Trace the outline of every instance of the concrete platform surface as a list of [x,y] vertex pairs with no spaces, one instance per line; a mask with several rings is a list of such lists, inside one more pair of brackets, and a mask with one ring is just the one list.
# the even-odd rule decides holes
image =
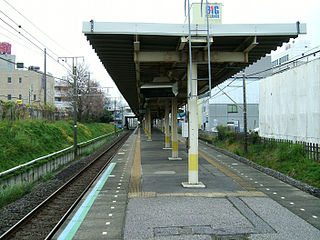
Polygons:
[[[119,151],[113,160],[114,166],[102,187],[96,191],[97,196],[82,220],[73,218],[82,209],[80,205],[56,235],[54,239],[291,239],[320,239],[320,199],[310,195],[216,151],[207,144],[199,142],[199,180],[205,184],[206,188],[183,188],[181,183],[188,180],[187,152],[183,143],[179,142],[179,156],[183,159],[179,161],[168,161],[172,150],[164,148],[164,136],[159,130],[153,129],[152,136],[152,141],[147,141],[147,135],[138,131],[129,138],[127,142]],[[79,227],[71,231],[70,223],[79,221]],[[61,235],[68,229],[70,235]],[[72,238],[61,238],[67,236]]]

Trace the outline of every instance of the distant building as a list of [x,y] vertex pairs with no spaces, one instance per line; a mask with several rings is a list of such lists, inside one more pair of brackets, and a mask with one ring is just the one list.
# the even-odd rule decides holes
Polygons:
[[[26,70],[19,70],[15,69],[11,71],[5,70],[0,70],[0,99],[4,101],[11,101],[22,100],[22,104],[44,104],[44,94],[43,77],[43,73],[39,72],[32,71]],[[47,104],[54,104],[54,80],[53,76],[47,74]]]
[[[207,98],[200,99],[198,103],[198,108],[200,112],[199,116],[200,116],[199,122],[200,124],[199,128],[206,131],[215,131],[218,125],[231,126],[239,131],[243,131],[244,125],[243,118],[243,78],[242,73],[240,73],[220,84],[219,87],[212,89],[211,99]],[[266,56],[256,63],[246,68],[245,71],[246,75],[250,76],[246,78],[246,89],[247,111],[247,125],[249,131],[259,127],[259,82],[261,78],[271,75],[271,70],[263,71],[271,68],[271,56]],[[253,76],[249,75],[250,74],[261,72],[261,73]]]
[[0,53],[0,68],[1,72],[3,69],[3,71],[12,72],[15,68],[15,55],[6,55],[2,54],[2,56]]
[[65,110],[66,109],[72,107],[72,102],[70,98],[71,97],[69,91],[70,93],[70,87],[68,82],[66,78],[65,79],[56,80],[54,84],[54,93],[55,91],[54,99],[54,103],[57,108]]
[[296,40],[297,39],[289,41],[289,43],[284,44],[282,51],[280,50],[276,51],[276,53],[272,55],[271,60],[271,65],[274,69],[273,68],[273,73],[276,73],[285,70],[287,66],[281,67],[277,67],[289,61],[298,57],[302,57],[309,49],[310,51],[310,41],[300,39]]

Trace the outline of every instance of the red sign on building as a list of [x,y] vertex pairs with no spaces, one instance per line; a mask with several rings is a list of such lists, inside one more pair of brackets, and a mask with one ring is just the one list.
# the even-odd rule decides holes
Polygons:
[[11,55],[11,45],[10,43],[2,42],[0,44],[0,54],[3,54],[1,55],[7,54]]

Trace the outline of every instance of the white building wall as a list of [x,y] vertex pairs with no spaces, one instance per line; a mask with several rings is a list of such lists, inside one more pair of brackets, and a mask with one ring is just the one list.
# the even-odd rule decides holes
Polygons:
[[260,81],[260,93],[259,120],[260,136],[265,137],[298,141],[302,141],[316,143],[320,143],[320,58],[303,65],[275,75],[266,78]]

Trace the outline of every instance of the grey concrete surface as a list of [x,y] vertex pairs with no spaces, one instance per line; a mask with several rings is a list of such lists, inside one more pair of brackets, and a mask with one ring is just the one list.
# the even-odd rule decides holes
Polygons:
[[[135,136],[119,151],[114,160],[117,164],[107,182],[102,189],[87,216],[73,239],[156,239],[161,240],[174,239],[222,239],[227,240],[254,239],[320,239],[319,223],[320,209],[320,199],[315,197],[279,180],[265,174],[215,150],[208,145],[200,143],[199,150],[215,162],[232,173],[227,175],[218,168],[199,156],[199,180],[206,185],[206,189],[184,189],[180,183],[187,180],[187,157],[186,150],[183,144],[179,143],[179,155],[184,160],[180,161],[169,161],[167,157],[171,155],[171,150],[163,150],[164,140],[164,135],[157,131],[153,131],[152,142],[146,142],[146,136],[141,132],[141,155],[142,193],[128,195],[131,168],[134,155]],[[116,194],[117,206],[113,203]],[[249,187],[243,187],[245,182]]]

